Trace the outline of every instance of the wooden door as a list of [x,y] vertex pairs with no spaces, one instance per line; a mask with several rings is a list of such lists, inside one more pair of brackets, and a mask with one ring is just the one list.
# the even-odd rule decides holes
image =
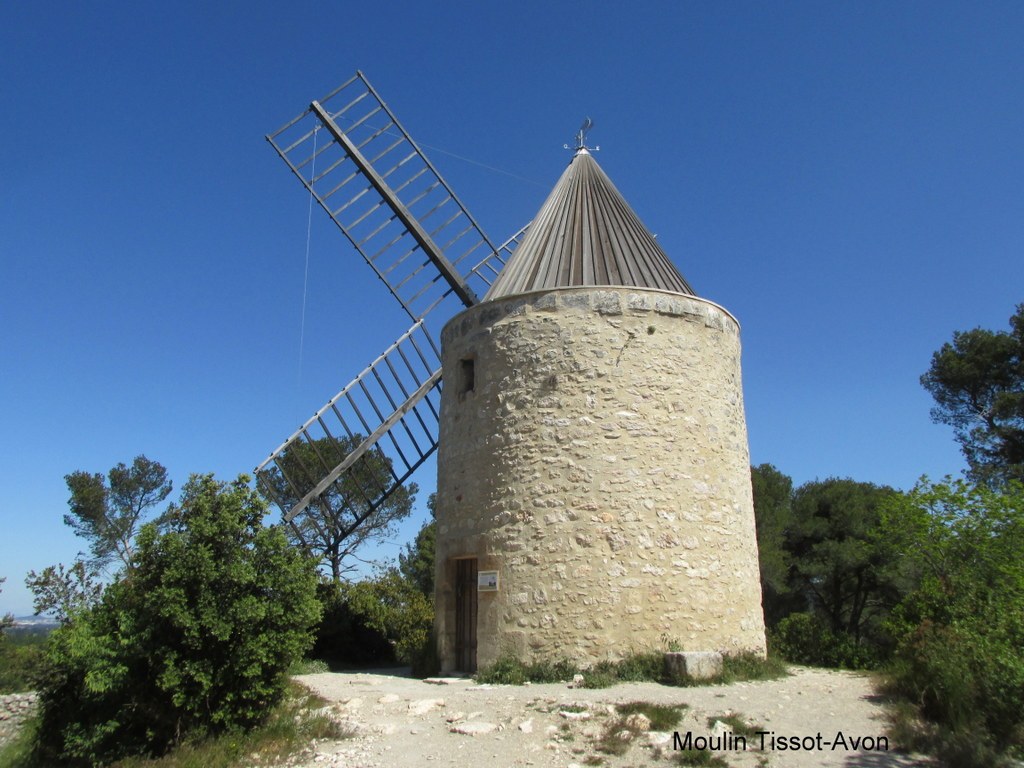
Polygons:
[[476,558],[456,560],[456,605],[456,637],[455,650],[457,670],[466,673],[475,673],[477,664],[477,621],[478,601],[477,580],[478,568]]

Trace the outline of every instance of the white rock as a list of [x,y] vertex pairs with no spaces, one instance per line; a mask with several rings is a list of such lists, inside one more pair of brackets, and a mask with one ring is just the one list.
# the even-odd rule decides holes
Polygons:
[[487,734],[497,730],[497,725],[481,721],[474,721],[455,725],[449,730],[453,733],[472,736]]
[[650,729],[651,723],[650,719],[641,713],[632,713],[625,718],[625,725],[632,730],[639,731],[647,731]]
[[712,725],[711,730],[711,736],[716,738],[720,737],[724,737],[732,732],[725,723],[717,719]]
[[578,712],[564,711],[564,710],[558,712],[559,716],[571,721],[577,721],[586,720],[591,718],[591,712]]
[[708,679],[722,673],[723,661],[722,654],[718,652],[700,652],[690,651],[688,652],[667,652],[664,657],[667,670],[671,676],[687,676],[696,680]]
[[355,697],[340,701],[339,705],[342,709],[349,712],[357,710],[363,706],[363,699]]
[[419,716],[423,715],[436,708],[444,707],[445,703],[443,699],[421,699],[410,702],[408,708],[409,714]]

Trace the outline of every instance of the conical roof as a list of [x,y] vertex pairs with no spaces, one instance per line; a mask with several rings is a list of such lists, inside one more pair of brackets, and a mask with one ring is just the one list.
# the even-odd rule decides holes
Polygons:
[[582,147],[576,154],[533,221],[527,233],[487,293],[486,300],[533,291],[563,287],[620,285],[657,289],[693,295],[692,289],[588,151]]

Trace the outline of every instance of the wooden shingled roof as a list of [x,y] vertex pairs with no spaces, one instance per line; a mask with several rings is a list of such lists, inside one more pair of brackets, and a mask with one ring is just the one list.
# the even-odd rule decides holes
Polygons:
[[634,286],[694,295],[693,290],[588,151],[580,148],[533,221],[526,235],[487,293],[486,300],[533,291],[574,286]]

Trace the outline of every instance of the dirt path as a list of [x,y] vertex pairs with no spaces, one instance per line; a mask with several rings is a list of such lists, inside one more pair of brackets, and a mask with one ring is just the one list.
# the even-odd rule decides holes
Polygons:
[[[573,689],[564,684],[517,686],[489,686],[458,679],[433,684],[387,673],[331,673],[303,676],[298,679],[331,702],[331,712],[358,732],[352,740],[316,744],[294,765],[368,768],[456,766],[536,766],[568,768],[597,764],[612,768],[643,765],[672,765],[682,740],[724,736],[726,750],[716,751],[732,768],[839,766],[846,768],[892,768],[927,764],[885,748],[884,709],[865,676],[853,673],[794,667],[791,676],[780,680],[694,688],[673,688],[650,683],[624,684],[601,690]],[[597,742],[618,719],[611,705],[635,701],[687,706],[684,718],[673,733],[640,733],[631,739],[623,756],[610,756],[597,750]],[[726,725],[709,726],[708,718],[733,714],[767,734],[747,737],[746,750]],[[786,749],[795,738],[801,749]]]

